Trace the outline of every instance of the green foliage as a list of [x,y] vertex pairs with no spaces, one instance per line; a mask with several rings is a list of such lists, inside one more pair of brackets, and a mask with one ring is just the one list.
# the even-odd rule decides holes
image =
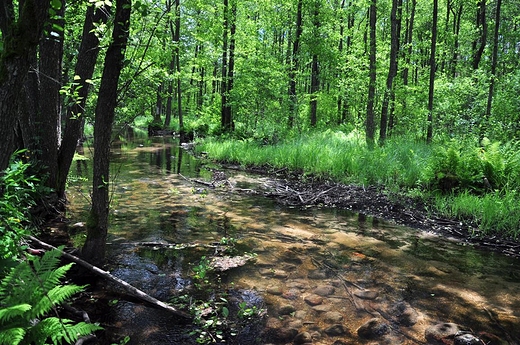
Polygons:
[[[75,323],[71,320],[59,318],[57,307],[84,288],[76,285],[62,285],[60,282],[73,264],[58,267],[61,254],[58,250],[46,252],[42,258],[30,257],[25,261],[20,262],[16,267],[12,268],[0,282],[0,344],[10,345],[23,344],[45,344],[50,343],[55,344],[70,343],[74,342],[80,337],[101,329],[98,325],[90,324],[83,322]],[[47,316],[52,312],[57,316]]]
[[36,203],[34,201],[37,196],[40,188],[38,184],[40,181],[37,177],[29,173],[30,163],[24,163],[22,155],[27,151],[19,151],[14,154],[9,166],[4,172],[0,174],[0,259],[4,258],[15,257],[18,255],[21,238],[28,233],[27,227],[29,223],[29,216],[28,209]]
[[520,233],[520,223],[517,217],[519,200],[518,189],[520,182],[520,143],[513,141],[503,144],[485,139],[480,143],[476,140],[455,140],[429,145],[403,137],[389,139],[384,146],[370,150],[366,147],[364,137],[356,131],[346,134],[340,131],[328,131],[307,133],[300,136],[283,138],[271,145],[251,139],[235,140],[218,140],[207,138],[196,148],[207,152],[209,157],[216,160],[238,162],[244,165],[271,166],[275,170],[285,168],[320,177],[330,178],[347,183],[377,185],[402,193],[423,196],[426,200],[430,194],[434,196],[436,209],[447,216],[469,220],[478,225],[484,233],[500,233],[507,236],[518,237]]

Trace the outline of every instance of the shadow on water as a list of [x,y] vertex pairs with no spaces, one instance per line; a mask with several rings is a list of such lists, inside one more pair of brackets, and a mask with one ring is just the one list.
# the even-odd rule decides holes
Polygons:
[[[238,171],[225,171],[225,182],[213,189],[209,186],[217,176],[215,172],[187,153],[173,137],[140,138],[134,133],[133,137],[120,139],[112,153],[114,177],[108,253],[109,268],[112,273],[161,300],[168,301],[192,289],[194,268],[202,257],[222,257],[221,244],[232,240],[235,254],[255,253],[255,261],[219,274],[223,288],[239,301],[259,299],[267,311],[262,329],[247,329],[254,339],[239,334],[226,339],[228,344],[300,343],[327,344],[366,344],[372,341],[387,344],[425,344],[432,340],[424,337],[435,323],[458,323],[461,331],[471,332],[487,344],[515,344],[519,343],[520,305],[520,268],[516,260],[493,253],[485,252],[423,232],[394,225],[378,219],[335,209],[293,209],[281,206],[266,198],[247,192],[268,190],[271,180],[262,176],[250,176]],[[120,300],[112,308],[107,323],[116,335],[130,335],[130,344],[193,344],[195,340],[170,316],[133,302]],[[87,208],[88,183],[79,180],[69,188],[71,203],[69,217],[76,221],[84,221]],[[364,329],[375,323],[381,327],[366,334]]]

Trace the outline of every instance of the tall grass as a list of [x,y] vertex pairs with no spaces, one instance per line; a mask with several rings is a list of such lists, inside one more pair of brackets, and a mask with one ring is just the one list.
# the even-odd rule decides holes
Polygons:
[[221,161],[235,162],[248,166],[270,166],[276,169],[285,168],[346,183],[362,185],[378,185],[390,190],[418,194],[428,198],[434,196],[433,207],[446,216],[470,220],[477,223],[484,234],[498,233],[518,239],[520,232],[520,195],[516,188],[520,185],[520,145],[514,142],[502,144],[485,140],[481,143],[475,140],[442,142],[430,145],[405,138],[389,139],[383,147],[377,147],[371,150],[366,146],[364,136],[356,131],[347,134],[340,131],[327,130],[289,137],[272,145],[267,145],[252,139],[237,140],[233,139],[221,140],[213,138],[205,139],[197,149],[207,151],[210,158]]

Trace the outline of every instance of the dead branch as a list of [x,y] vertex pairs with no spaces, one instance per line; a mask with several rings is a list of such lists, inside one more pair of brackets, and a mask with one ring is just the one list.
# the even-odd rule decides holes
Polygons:
[[99,268],[75,256],[60,250],[53,246],[41,241],[33,236],[27,236],[30,240],[36,243],[41,247],[47,250],[59,250],[65,258],[78,264],[97,275],[102,277],[114,283],[119,286],[128,293],[138,299],[154,306],[160,309],[167,311],[183,318],[189,319],[193,318],[188,314],[179,310],[174,307],[156,299],[122,280]]

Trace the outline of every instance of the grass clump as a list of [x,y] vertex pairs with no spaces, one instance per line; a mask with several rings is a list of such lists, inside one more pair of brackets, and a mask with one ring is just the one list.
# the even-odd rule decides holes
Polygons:
[[330,130],[319,132],[310,132],[295,136],[289,136],[271,145],[251,139],[224,139],[206,138],[197,149],[206,151],[210,158],[221,161],[237,162],[245,166],[271,166],[276,169],[285,168],[345,183],[364,185],[378,185],[390,190],[422,196],[427,200],[433,200],[433,207],[443,215],[460,219],[469,220],[478,226],[483,234],[499,234],[518,239],[520,232],[519,194],[516,189],[520,182],[520,148],[518,142],[499,143],[488,140],[464,139],[439,142],[430,145],[406,137],[390,138],[383,147],[367,148],[363,134],[355,131],[348,133]]

